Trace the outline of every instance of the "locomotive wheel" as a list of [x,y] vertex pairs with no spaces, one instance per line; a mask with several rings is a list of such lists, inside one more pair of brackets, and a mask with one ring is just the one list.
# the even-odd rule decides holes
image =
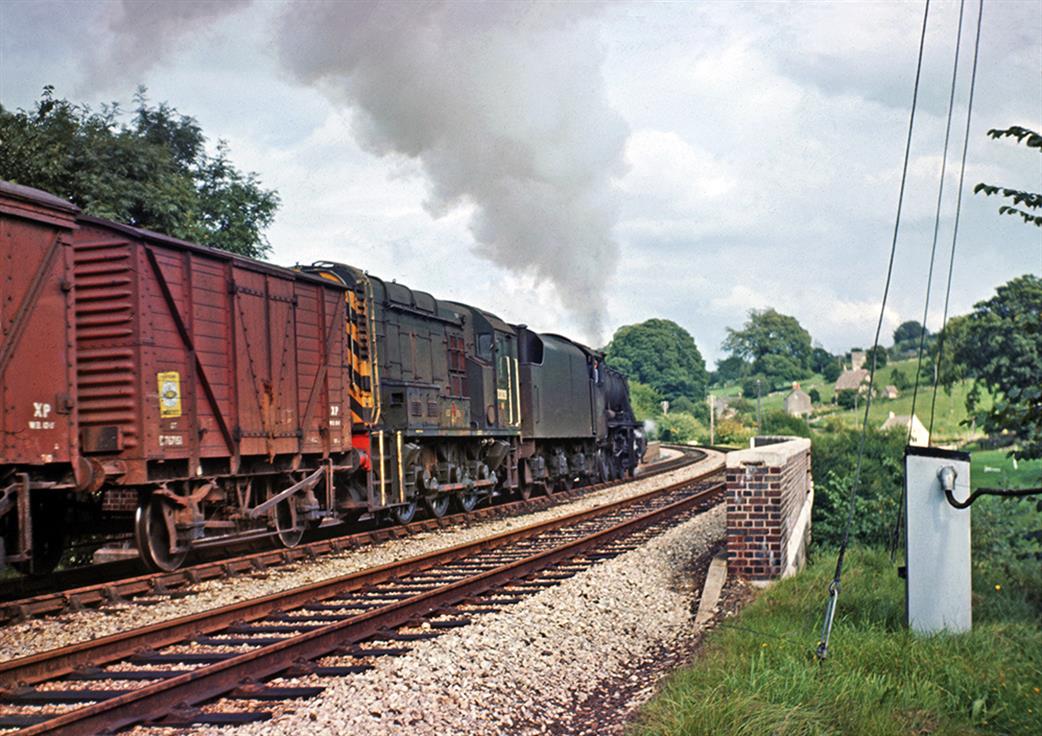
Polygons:
[[456,495],[457,504],[462,511],[466,513],[469,513],[473,511],[477,505],[480,499],[480,494],[476,492],[464,492]]
[[170,552],[170,531],[173,526],[172,517],[167,518],[173,511],[159,496],[151,496],[144,504],[138,506],[135,516],[135,535],[137,547],[142,560],[149,569],[156,571],[172,571],[180,567],[188,553],[187,548],[178,548],[174,553]]
[[568,491],[572,490],[574,483],[573,477],[569,475],[570,476],[564,476],[558,479],[555,484],[555,490]]
[[603,452],[599,452],[597,459],[597,467],[599,478],[599,482],[611,482],[611,469],[610,462]]
[[430,514],[436,518],[441,518],[445,516],[449,508],[451,499],[449,495],[443,494],[435,497],[428,496],[424,498],[424,502]]
[[299,521],[295,503],[292,498],[275,505],[275,522],[277,534],[280,541],[285,547],[290,548],[297,546],[300,542],[304,533],[304,526]]
[[530,499],[532,495],[533,491],[534,485],[528,484],[522,484],[519,489],[520,497],[526,501]]
[[417,509],[417,505],[415,501],[411,501],[403,506],[394,507],[391,512],[394,520],[403,525],[411,522],[415,516]]

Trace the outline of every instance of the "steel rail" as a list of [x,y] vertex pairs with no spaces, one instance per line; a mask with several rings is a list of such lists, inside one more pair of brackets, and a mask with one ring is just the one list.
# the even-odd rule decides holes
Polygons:
[[274,612],[348,592],[420,570],[427,569],[486,550],[616,511],[665,493],[669,493],[697,483],[710,473],[700,477],[677,482],[668,486],[587,510],[428,553],[284,591],[157,623],[144,627],[0,663],[0,687],[15,687],[29,685],[66,675],[83,666],[104,664],[129,656],[142,649],[153,649],[183,641],[189,637],[212,632],[236,623],[252,621]]
[[[684,498],[562,545],[410,597],[242,654],[238,656],[179,675],[58,716],[20,731],[25,736],[54,733],[71,734],[94,734],[157,719],[169,713],[177,703],[192,705],[235,691],[246,680],[259,680],[283,672],[303,660],[312,660],[338,650],[343,646],[375,635],[389,626],[399,626],[452,603],[457,603],[626,535],[631,534],[694,507],[721,488],[724,483],[718,482]],[[563,523],[540,524],[468,545],[460,545],[451,550],[456,558],[466,556],[465,550],[477,551],[589,518],[610,513],[610,509],[631,504],[622,502],[568,517]],[[676,490],[676,486],[635,497],[644,500]],[[407,566],[426,565],[429,556],[406,561]],[[445,550],[433,556],[445,559],[450,551]],[[392,573],[393,566],[383,566],[382,574]],[[297,598],[303,589],[289,592],[291,597]],[[697,481],[691,480],[682,485],[695,485]],[[357,581],[357,576],[348,576],[352,583]]]
[[347,551],[368,545],[491,518],[502,518],[542,509],[589,494],[637,480],[642,480],[685,467],[705,457],[705,453],[690,447],[675,447],[685,452],[684,456],[656,463],[631,480],[601,483],[521,500],[510,501],[444,517],[421,519],[408,524],[384,527],[318,540],[291,548],[265,550],[197,564],[174,571],[151,573],[48,592],[0,603],[0,624],[45,615],[51,615],[144,595],[163,594],[208,580],[227,578],[235,574],[254,573],[269,568]]

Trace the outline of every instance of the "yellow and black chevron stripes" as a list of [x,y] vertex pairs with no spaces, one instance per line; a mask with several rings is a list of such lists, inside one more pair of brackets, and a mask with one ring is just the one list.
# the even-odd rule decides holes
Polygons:
[[372,358],[368,301],[362,284],[356,284],[356,288],[346,294],[349,318],[347,327],[350,347],[351,375],[350,401],[352,422],[356,424],[369,425],[373,420],[374,401],[373,397]]
[[367,279],[363,276],[356,277],[350,285],[338,274],[331,271],[320,271],[319,276],[350,287],[346,293],[345,306],[347,311],[346,332],[349,351],[347,370],[349,381],[349,395],[352,426],[370,426],[377,420],[374,409],[375,378],[374,369],[376,358],[375,346],[371,341],[373,326],[371,310],[372,299]]

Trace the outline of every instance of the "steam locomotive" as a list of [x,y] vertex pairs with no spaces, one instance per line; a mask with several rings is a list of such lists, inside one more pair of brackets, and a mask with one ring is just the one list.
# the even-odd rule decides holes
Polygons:
[[45,574],[59,561],[71,532],[132,529],[139,556],[153,570],[175,570],[192,550],[269,535],[292,547],[310,527],[371,515],[406,524],[421,507],[440,517],[454,504],[466,512],[497,494],[531,495],[632,474],[643,452],[644,438],[630,406],[627,379],[604,364],[602,354],[559,335],[541,334],[464,303],[445,301],[343,264],[326,262],[288,269],[82,214],[72,204],[41,191],[0,181],[0,557],[25,573]]

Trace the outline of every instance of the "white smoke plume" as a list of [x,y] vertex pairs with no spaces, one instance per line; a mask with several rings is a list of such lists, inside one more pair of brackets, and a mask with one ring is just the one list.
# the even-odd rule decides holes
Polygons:
[[205,31],[210,24],[249,5],[251,0],[121,0],[103,5],[103,20],[109,32],[106,43],[95,46],[89,61],[87,79],[95,86],[99,79],[108,81],[130,79],[140,82],[142,72],[160,62],[169,54],[175,51],[178,43],[186,37]]
[[351,108],[359,143],[377,155],[396,155],[418,160],[429,183],[426,207],[435,218],[460,205],[473,205],[474,213],[470,226],[480,255],[515,272],[528,273],[553,284],[563,304],[577,316],[591,343],[600,344],[606,292],[620,255],[612,233],[619,211],[612,179],[624,173],[624,146],[629,129],[607,102],[601,72],[603,57],[593,17],[600,9],[591,3],[331,2],[310,0],[289,5],[277,29],[280,58],[296,79],[319,88],[334,101]]

